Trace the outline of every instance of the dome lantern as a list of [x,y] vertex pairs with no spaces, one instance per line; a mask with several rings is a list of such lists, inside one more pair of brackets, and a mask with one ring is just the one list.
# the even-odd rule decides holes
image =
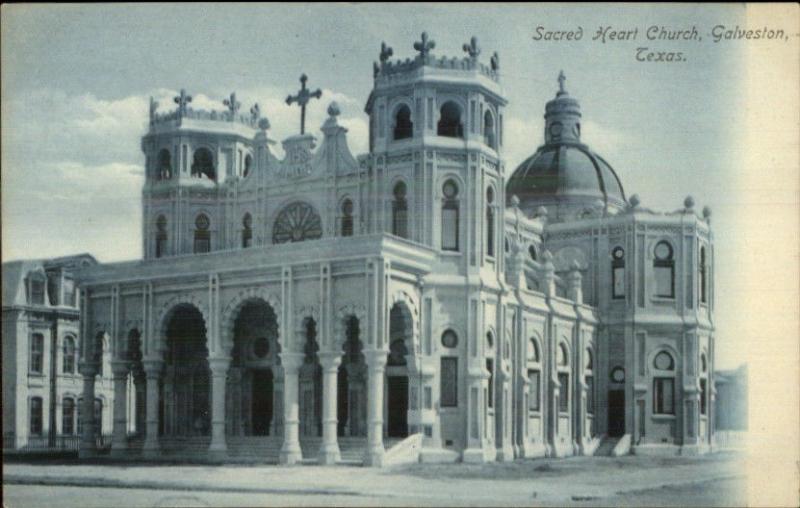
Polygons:
[[567,142],[580,143],[580,123],[581,117],[580,106],[577,100],[569,96],[564,85],[566,78],[562,70],[558,77],[559,89],[555,98],[546,104],[545,121],[545,144]]

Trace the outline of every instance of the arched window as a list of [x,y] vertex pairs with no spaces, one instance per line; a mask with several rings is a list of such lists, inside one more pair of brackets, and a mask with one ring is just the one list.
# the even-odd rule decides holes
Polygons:
[[206,253],[210,252],[210,220],[204,213],[197,216],[195,221],[194,244],[194,253]]
[[585,365],[584,370],[585,380],[587,387],[587,403],[587,414],[594,414],[595,404],[593,366],[593,355],[591,349],[587,348],[585,352],[586,354]]
[[654,251],[655,258],[653,263],[656,285],[656,296],[664,298],[675,298],[674,277],[674,265],[675,267],[674,255],[672,246],[667,241],[661,241],[656,244]]
[[626,283],[625,278],[625,253],[623,248],[618,246],[612,250],[612,260],[611,264],[612,272],[612,299],[624,299]]
[[76,354],[75,339],[71,336],[67,336],[64,338],[63,351],[63,358],[62,367],[63,373],[73,374],[75,373],[76,359]]
[[461,108],[454,101],[447,101],[442,106],[440,110],[440,118],[437,127],[437,134],[441,136],[459,138],[463,138],[463,126],[461,120]]
[[529,348],[527,353],[528,369],[528,409],[532,412],[539,412],[541,409],[541,378],[540,353],[538,344],[536,339],[532,337],[528,344]]
[[487,110],[484,115],[484,126],[483,124],[484,141],[486,145],[493,149],[497,149],[496,142],[495,129],[495,125],[494,118],[491,112]]
[[243,177],[247,177],[249,175],[252,168],[252,164],[253,160],[252,155],[248,154],[245,157],[244,162]]
[[455,251],[459,251],[459,214],[458,187],[453,180],[447,180],[444,184],[442,189],[444,197],[442,208],[441,233],[442,250]]
[[700,415],[706,415],[707,413],[708,394],[707,393],[707,370],[708,368],[707,363],[706,356],[703,352],[700,357],[701,368],[700,387]]
[[319,239],[322,235],[322,225],[320,216],[311,205],[303,202],[294,202],[283,208],[276,218],[273,228],[273,243],[299,242],[301,241]]
[[158,258],[162,257],[166,254],[168,237],[167,232],[167,220],[164,215],[159,215],[156,221],[156,232],[155,253],[155,257]]
[[194,152],[193,163],[191,169],[191,176],[194,177],[203,179],[216,180],[216,171],[214,165],[214,159],[211,151],[206,148],[199,148]]
[[700,302],[704,304],[707,303],[707,266],[706,249],[704,246],[700,248],[699,271],[700,300]]
[[354,232],[353,209],[353,204],[351,200],[347,199],[342,203],[341,210],[342,215],[341,224],[341,236],[346,237],[352,236]]
[[42,397],[32,397],[30,400],[30,435],[34,436],[38,436],[42,435],[43,411]]
[[171,179],[172,175],[171,158],[170,152],[166,149],[161,149],[158,154],[157,178],[160,180],[166,180]]
[[557,349],[557,368],[558,372],[557,377],[560,385],[559,398],[559,413],[565,413],[569,412],[569,404],[571,393],[569,363],[569,353],[565,343],[560,343]]
[[408,238],[408,208],[406,196],[407,192],[407,188],[405,182],[398,182],[394,187],[393,191],[394,199],[392,205],[392,234],[404,238]]
[[404,339],[400,338],[392,341],[390,345],[390,350],[387,362],[387,366],[405,366],[407,363],[406,356],[408,355],[408,351]]
[[69,397],[64,397],[62,403],[62,434],[67,435],[73,435],[75,432],[75,402],[73,398]]
[[672,355],[665,351],[661,351],[655,357],[653,363],[654,370],[653,385],[653,414],[675,415],[675,363]]
[[413,124],[411,120],[411,113],[410,109],[407,105],[403,104],[398,109],[395,115],[395,123],[393,137],[396,140],[411,138],[413,135]]
[[250,213],[246,213],[243,218],[242,223],[243,228],[242,231],[242,248],[247,248],[252,246],[252,217]]
[[29,372],[35,374],[42,374],[43,370],[44,336],[40,333],[35,333],[31,335],[30,350],[30,357]]
[[531,259],[531,260],[536,261],[537,259],[537,255],[536,250],[533,244],[530,244],[528,250],[529,255]]
[[494,191],[492,187],[488,187],[486,193],[486,223],[487,239],[486,237],[487,245],[487,255],[491,257],[495,257],[495,223],[494,200]]

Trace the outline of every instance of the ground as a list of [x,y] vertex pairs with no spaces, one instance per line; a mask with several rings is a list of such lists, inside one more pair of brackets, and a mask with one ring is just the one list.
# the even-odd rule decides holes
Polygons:
[[651,458],[632,456],[618,458],[588,457],[518,461],[511,463],[436,465],[419,464],[383,469],[310,466],[208,466],[170,465],[5,463],[3,475],[3,505],[9,508],[50,505],[83,507],[174,506],[379,506],[474,506],[497,505],[537,506],[742,506],[746,504],[745,479],[740,467],[740,457],[732,454],[715,454],[702,457]]

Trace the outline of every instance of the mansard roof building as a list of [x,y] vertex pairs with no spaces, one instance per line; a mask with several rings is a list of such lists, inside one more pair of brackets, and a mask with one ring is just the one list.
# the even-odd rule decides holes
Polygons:
[[[356,460],[372,466],[406,460],[487,461],[540,456],[566,456],[599,452],[696,453],[710,449],[713,429],[713,240],[708,209],[699,216],[690,197],[675,211],[657,214],[626,195],[616,170],[581,139],[581,106],[566,90],[563,74],[555,97],[545,107],[545,143],[512,172],[503,159],[506,107],[498,54],[482,64],[476,38],[464,45],[464,58],[436,57],[433,42],[424,33],[413,58],[393,62],[392,49],[383,44],[365,111],[369,118],[369,153],[356,157],[350,152],[338,105],[331,103],[319,136],[305,131],[305,112],[322,93],[305,88],[287,100],[302,107],[301,132],[282,141],[284,158],[276,157],[268,123],[256,104],[245,114],[233,93],[220,112],[193,110],[190,96],[181,90],[173,112],[151,102],[149,129],[140,143],[146,158],[146,177],[142,197],[144,259],[79,269],[81,318],[86,337],[106,337],[115,377],[141,371],[135,382],[144,412],[138,437],[129,438],[125,404],[115,405],[112,452],[137,456],[194,456],[292,463],[311,458],[325,464]],[[81,341],[82,374],[90,381],[97,372],[97,340]],[[85,411],[83,454],[93,455],[92,412]],[[115,383],[115,400],[128,400],[129,383]],[[94,383],[85,382],[83,399],[94,400]]]

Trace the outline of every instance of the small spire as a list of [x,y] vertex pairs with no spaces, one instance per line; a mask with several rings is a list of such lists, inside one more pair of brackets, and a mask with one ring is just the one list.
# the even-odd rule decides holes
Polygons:
[[559,90],[558,94],[560,95],[565,94],[567,93],[564,86],[564,82],[567,80],[564,73],[562,69],[559,73],[557,80],[559,84]]

